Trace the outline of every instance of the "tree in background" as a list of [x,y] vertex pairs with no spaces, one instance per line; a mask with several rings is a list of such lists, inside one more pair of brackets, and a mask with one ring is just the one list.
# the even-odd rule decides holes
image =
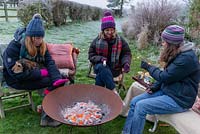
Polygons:
[[106,6],[109,8],[111,8],[115,9],[115,8],[119,10],[119,15],[122,16],[123,9],[124,3],[130,2],[130,0],[106,0],[110,3]]
[[189,32],[190,30],[189,34],[190,34],[192,39],[194,39],[199,42],[200,42],[200,0],[190,0],[189,2],[190,6],[189,19],[189,30],[190,28]]
[[[172,2],[173,1],[167,0],[147,0],[139,3],[131,10],[131,14],[130,15],[126,21],[122,26],[122,30],[126,37],[130,38],[131,39],[137,39],[138,41],[138,36],[140,41],[137,42],[143,42],[141,47],[138,48],[145,48],[144,44],[146,44],[153,42],[153,44],[159,44],[160,34],[163,29],[168,25],[173,23],[176,22],[179,14],[180,9],[180,5]],[[147,35],[148,40],[146,40],[146,33]],[[149,41],[146,43],[144,43],[144,41]],[[144,40],[141,40],[143,36]]]

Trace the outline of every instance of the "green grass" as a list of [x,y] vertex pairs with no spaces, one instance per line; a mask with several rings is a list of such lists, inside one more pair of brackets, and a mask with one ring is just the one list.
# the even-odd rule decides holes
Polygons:
[[[94,22],[80,23],[70,24],[59,27],[54,27],[46,31],[45,39],[47,42],[56,43],[73,42],[76,47],[80,48],[81,52],[78,59],[78,62],[76,78],[76,83],[85,83],[94,84],[94,80],[86,77],[88,69],[88,65],[87,54],[90,43],[97,35],[100,29],[100,23],[98,21]],[[22,108],[24,109],[19,109],[7,112],[6,113],[6,119],[0,119],[0,134],[36,134],[34,133],[43,134],[64,134],[68,133],[70,127],[66,125],[61,126],[56,128],[43,128],[39,126],[40,119],[40,115],[32,111],[28,108]],[[158,49],[152,46],[145,50],[140,51],[136,49],[134,41],[128,41],[131,48],[133,56],[130,73],[125,75],[125,83],[127,90],[132,82],[131,76],[140,70],[140,60],[143,58],[151,60],[154,60],[155,55],[158,55]],[[0,37],[1,43],[8,43],[13,38],[13,34],[17,27],[21,26],[21,23],[16,21],[15,22],[11,21],[7,22],[0,21],[0,27],[1,35]],[[102,126],[102,134],[120,134],[126,118],[119,117],[103,125]],[[73,134],[92,134],[96,133],[96,127],[83,128],[79,128],[75,127],[77,128],[73,128]],[[159,127],[154,134],[176,134],[176,131],[171,127]],[[6,103],[5,101],[5,106],[8,107],[14,105],[18,103],[24,103],[25,99],[12,99]],[[42,104],[42,98],[35,91],[34,93],[33,99],[36,105]],[[147,122],[145,126],[144,134],[149,134],[148,130],[153,125]],[[123,20],[117,19],[117,28],[121,35],[120,27],[119,27],[122,21]],[[123,97],[126,95],[122,92],[121,96]]]

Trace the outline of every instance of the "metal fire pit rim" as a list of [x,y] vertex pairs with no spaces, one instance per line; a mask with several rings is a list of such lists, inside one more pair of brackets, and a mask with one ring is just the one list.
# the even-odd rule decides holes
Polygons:
[[[51,116],[47,110],[46,112],[45,105],[45,101],[48,97],[49,96],[56,93],[60,90],[63,90],[63,88],[67,91],[68,90],[74,87],[84,86],[88,87],[87,86],[91,87],[91,86],[95,87],[96,90],[96,88],[103,89],[107,89],[103,91],[105,91],[106,92],[111,94],[109,95],[114,95],[116,97],[120,97],[118,96],[113,92],[110,90],[103,87],[89,84],[74,84],[72,85],[64,86],[64,87],[60,87],[55,90],[51,92],[46,96],[45,97],[43,100],[42,105],[44,106],[44,110],[47,114],[48,115],[55,120],[67,125],[75,127],[92,127],[102,125],[111,121],[117,117],[118,117],[118,116],[120,113],[122,109],[122,102],[118,105],[121,105],[118,107],[121,107],[118,113],[118,114],[115,115],[110,118],[109,117],[104,120],[101,122],[96,124],[88,125],[79,125],[71,124],[66,121],[63,119],[64,120],[60,120],[57,118],[54,117],[56,116]],[[74,88],[73,90],[75,90]]]

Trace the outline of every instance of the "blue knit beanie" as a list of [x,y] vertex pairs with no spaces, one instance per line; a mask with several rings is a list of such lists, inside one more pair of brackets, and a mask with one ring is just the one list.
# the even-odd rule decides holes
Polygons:
[[40,14],[35,14],[32,19],[29,23],[26,28],[26,32],[25,34],[26,36],[35,37],[44,37],[45,33],[44,27],[43,25],[42,18]]
[[162,39],[168,43],[177,45],[181,44],[184,40],[184,35],[185,31],[184,33],[184,28],[180,26],[176,25],[171,25],[167,27],[166,27],[162,33],[161,35]]

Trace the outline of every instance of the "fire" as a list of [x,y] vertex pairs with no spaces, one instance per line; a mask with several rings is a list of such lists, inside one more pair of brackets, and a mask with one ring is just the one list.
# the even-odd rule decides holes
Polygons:
[[103,104],[101,105],[97,105],[91,101],[88,101],[88,103],[84,102],[78,102],[71,106],[72,107],[65,108],[62,112],[63,115],[65,120],[70,124],[77,125],[92,125],[96,124],[101,123],[102,119],[109,113],[109,109],[107,105]]

